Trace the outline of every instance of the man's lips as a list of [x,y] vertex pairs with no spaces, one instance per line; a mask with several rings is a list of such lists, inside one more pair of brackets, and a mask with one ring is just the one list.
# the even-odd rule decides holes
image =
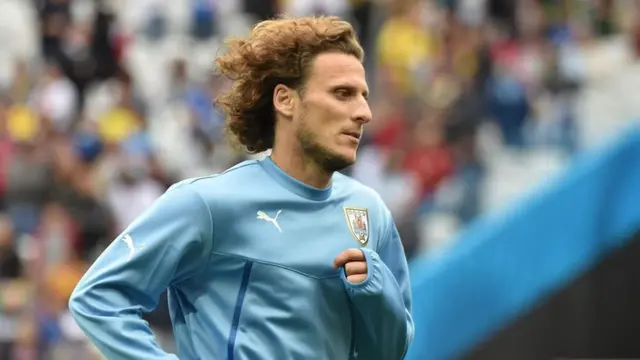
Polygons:
[[360,140],[361,136],[361,132],[357,131],[346,131],[342,133],[353,138],[357,140]]

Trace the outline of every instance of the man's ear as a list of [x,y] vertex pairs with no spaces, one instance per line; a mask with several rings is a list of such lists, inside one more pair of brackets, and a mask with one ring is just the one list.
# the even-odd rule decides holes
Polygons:
[[276,111],[287,117],[292,117],[294,113],[298,98],[297,92],[293,89],[286,86],[287,85],[279,84],[275,87],[273,94],[273,104]]

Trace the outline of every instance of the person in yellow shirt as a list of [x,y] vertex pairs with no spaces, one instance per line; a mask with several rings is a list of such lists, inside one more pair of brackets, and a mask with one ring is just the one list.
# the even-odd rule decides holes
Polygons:
[[141,127],[141,122],[138,115],[132,110],[122,107],[117,107],[105,113],[98,121],[98,133],[103,141],[107,143],[119,143],[138,131]]
[[405,93],[409,93],[415,90],[415,73],[429,66],[429,62],[434,61],[440,46],[435,26],[427,26],[422,15],[432,10],[425,9],[420,1],[404,1],[393,6],[391,16],[383,25],[377,39],[377,59],[380,66],[388,70],[401,86],[401,90]]
[[35,112],[26,106],[18,104],[15,104],[9,108],[6,116],[7,122],[6,127],[7,133],[13,141],[22,142],[28,142],[33,140],[40,134],[41,126],[40,118],[38,116]]

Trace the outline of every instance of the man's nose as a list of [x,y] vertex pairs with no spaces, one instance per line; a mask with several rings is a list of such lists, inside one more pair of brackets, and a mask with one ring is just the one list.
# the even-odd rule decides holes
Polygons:
[[372,119],[372,114],[369,106],[367,102],[363,99],[362,103],[360,103],[354,113],[353,118],[356,121],[362,123],[360,124],[365,124],[371,121]]

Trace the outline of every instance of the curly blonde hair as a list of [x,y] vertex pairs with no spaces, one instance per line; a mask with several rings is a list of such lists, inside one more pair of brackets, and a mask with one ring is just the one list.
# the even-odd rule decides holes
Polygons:
[[283,84],[303,93],[306,76],[313,60],[318,54],[326,52],[339,52],[352,55],[363,62],[364,52],[357,39],[354,28],[347,22],[337,17],[303,17],[299,18],[284,18],[259,22],[246,39],[233,39],[227,42],[228,51],[215,60],[218,72],[233,82],[231,89],[217,97],[216,104],[226,116],[226,129],[233,143],[240,145],[249,153],[258,153],[272,148],[275,135],[275,112],[272,101],[273,92],[276,85]]

